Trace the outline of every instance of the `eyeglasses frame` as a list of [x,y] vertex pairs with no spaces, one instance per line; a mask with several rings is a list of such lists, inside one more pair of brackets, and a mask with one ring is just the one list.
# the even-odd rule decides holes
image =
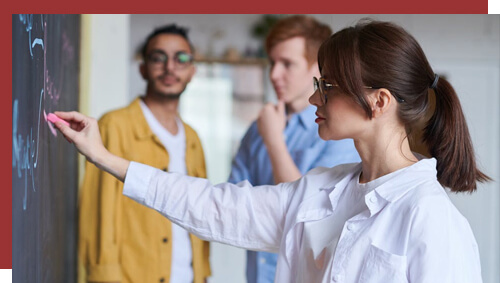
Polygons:
[[[320,82],[324,82],[324,85],[329,88],[338,87],[340,86],[337,84],[333,84],[326,82],[326,80],[322,77],[319,78],[313,77],[314,89],[315,91],[319,90],[321,99],[323,104],[326,104],[328,99],[327,100],[327,95],[326,90],[324,90],[321,86]],[[406,101],[405,100],[398,97],[394,94],[391,91],[391,93],[398,103],[402,103]],[[363,88],[368,89],[377,89],[384,88],[382,87],[363,86]]]
[[[194,62],[194,56],[184,51],[177,51],[173,57],[174,61],[174,69],[181,70],[179,69],[184,69],[189,66]],[[154,50],[146,56],[146,63],[152,64],[156,64],[160,62],[153,62],[151,61],[151,57],[156,54],[162,55],[164,59],[162,61],[163,67],[164,69],[166,65],[170,59],[168,55],[164,52],[159,50]],[[179,62],[178,59],[179,54],[184,54],[189,56],[189,61],[185,63]],[[153,67],[158,67],[153,65]]]

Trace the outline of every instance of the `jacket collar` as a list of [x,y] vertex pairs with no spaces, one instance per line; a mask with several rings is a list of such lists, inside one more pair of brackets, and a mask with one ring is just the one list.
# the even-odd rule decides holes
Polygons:
[[[141,102],[141,97],[137,97],[137,98],[133,100],[131,104],[127,108],[128,112],[129,110],[130,117],[133,117],[131,126],[137,139],[142,139],[155,138],[156,136],[151,129],[147,121],[140,104]],[[187,126],[182,119],[178,117],[183,124],[184,128]],[[187,132],[186,137],[187,139]]]
[[140,105],[140,97],[138,97],[126,108],[129,112],[130,117],[135,117],[131,121],[131,126],[133,131],[136,138],[140,140],[151,138],[155,135],[150,128],[148,123],[144,115]]
[[[151,139],[164,148],[163,144],[160,140],[152,131],[144,115],[140,103],[140,97],[138,97],[128,106],[126,108],[129,112],[130,117],[134,117],[131,121],[132,130],[135,136],[139,140]],[[183,123],[186,140],[186,153],[185,158],[188,175],[198,177],[206,177],[206,173],[205,169],[200,169],[196,162],[190,162],[190,161],[200,159],[198,147],[201,147],[196,132],[190,127],[179,117]]]

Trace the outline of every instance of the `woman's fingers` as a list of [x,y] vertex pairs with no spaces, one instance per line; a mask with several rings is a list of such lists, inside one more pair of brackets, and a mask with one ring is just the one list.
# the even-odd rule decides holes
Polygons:
[[68,142],[73,143],[76,136],[77,132],[73,130],[70,126],[65,125],[63,122],[59,121],[58,120],[55,124],[55,125],[60,132],[61,132]]
[[70,123],[74,122],[79,123],[81,123],[85,121],[88,117],[80,113],[75,111],[67,112],[59,111],[55,111],[54,114]]

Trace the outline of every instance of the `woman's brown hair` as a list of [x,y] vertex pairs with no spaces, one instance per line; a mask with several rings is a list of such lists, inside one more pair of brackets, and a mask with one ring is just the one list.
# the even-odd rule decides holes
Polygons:
[[423,140],[432,156],[437,159],[437,176],[440,183],[455,192],[472,192],[476,190],[476,182],[492,180],[477,168],[472,144],[466,121],[456,92],[446,79],[437,77],[430,65],[422,49],[414,37],[396,24],[370,20],[362,20],[353,27],[346,28],[332,35],[319,49],[318,61],[322,74],[327,76],[328,80],[339,85],[340,89],[362,107],[368,117],[372,118],[372,111],[364,95],[364,86],[387,89],[397,98],[399,119],[406,125],[407,136],[431,108],[429,104],[429,91],[433,89],[435,96],[435,110],[424,129]]

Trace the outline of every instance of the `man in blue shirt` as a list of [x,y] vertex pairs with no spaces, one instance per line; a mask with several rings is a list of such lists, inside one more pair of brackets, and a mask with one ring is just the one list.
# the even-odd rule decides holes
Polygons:
[[[310,105],[308,99],[314,92],[313,77],[320,77],[317,59],[317,53],[321,43],[331,35],[332,31],[329,26],[323,24],[308,16],[296,15],[279,20],[271,30],[266,39],[266,48],[271,65],[270,78],[278,98],[277,105],[269,103],[263,107],[256,122],[252,124],[242,140],[232,166],[229,182],[236,183],[247,179],[252,185],[275,184],[294,181],[313,168],[321,166],[330,167],[344,163],[359,162],[360,159],[352,140],[324,141],[319,138],[314,105]],[[247,282],[252,283],[270,283],[274,281],[277,258],[277,254],[247,251]]]

